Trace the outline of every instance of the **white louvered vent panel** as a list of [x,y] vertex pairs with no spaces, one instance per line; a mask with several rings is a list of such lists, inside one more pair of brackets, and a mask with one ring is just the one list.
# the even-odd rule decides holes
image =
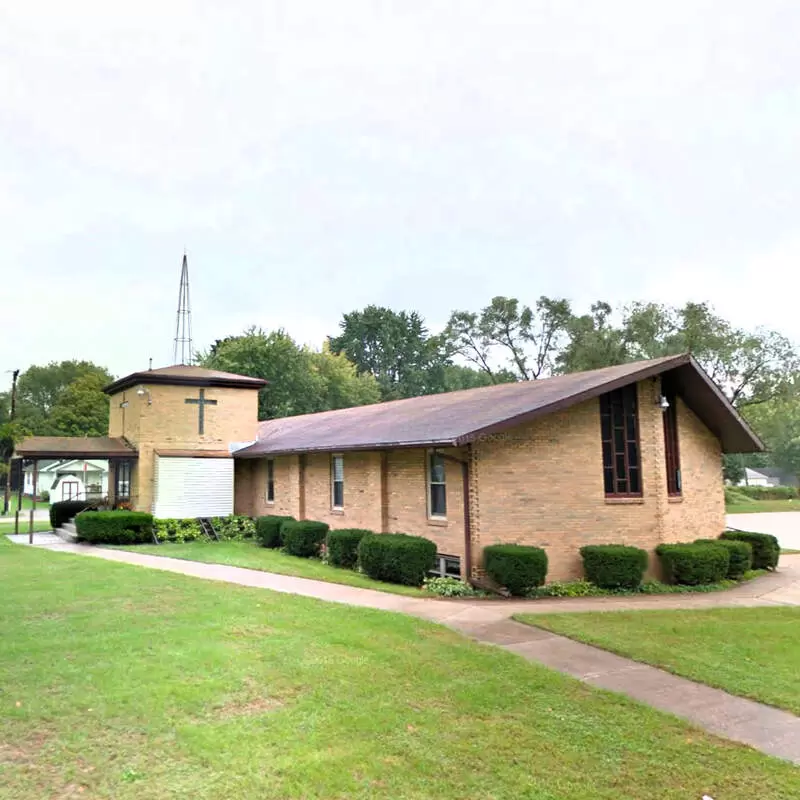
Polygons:
[[234,503],[234,461],[230,458],[186,458],[157,456],[155,467],[155,490],[153,512],[156,518],[186,518],[227,516],[233,513]]

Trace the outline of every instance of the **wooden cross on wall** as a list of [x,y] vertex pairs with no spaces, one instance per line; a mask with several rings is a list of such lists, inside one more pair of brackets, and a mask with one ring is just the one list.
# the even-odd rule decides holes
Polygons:
[[217,400],[210,400],[205,398],[205,389],[199,388],[199,398],[189,398],[185,399],[185,404],[194,404],[198,406],[198,431],[199,435],[204,435],[204,420],[205,416],[204,409],[206,405],[217,406]]

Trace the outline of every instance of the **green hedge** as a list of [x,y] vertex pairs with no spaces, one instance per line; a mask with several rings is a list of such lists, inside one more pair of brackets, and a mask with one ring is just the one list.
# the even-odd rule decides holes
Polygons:
[[590,545],[580,548],[586,579],[595,585],[607,589],[634,589],[639,588],[648,565],[648,553],[644,550],[630,546],[611,544],[607,545]]
[[725,547],[729,555],[729,565],[728,572],[726,577],[733,580],[740,580],[748,570],[752,569],[753,555],[752,547],[748,542],[722,539],[700,539],[695,542],[697,544],[712,544]]
[[327,523],[316,521],[285,521],[280,529],[285,551],[289,554],[305,558],[319,557],[321,546],[324,541],[329,528]]
[[240,540],[254,537],[256,531],[255,524],[252,518],[242,515],[232,515],[225,517],[218,517],[210,518],[219,539],[224,540]]
[[752,548],[752,568],[757,569],[767,569],[774,570],[778,564],[780,553],[780,546],[776,537],[767,534],[739,531],[725,531],[720,535],[720,540],[748,542]]
[[377,580],[406,585],[421,586],[427,573],[434,567],[437,549],[435,543],[423,537],[400,534],[368,534],[362,538],[358,546],[358,562],[364,572],[370,577]]
[[358,560],[358,546],[365,535],[375,535],[372,531],[361,529],[341,529],[328,531],[326,539],[326,548],[329,564],[352,569],[356,567]]
[[153,515],[144,512],[122,511],[89,511],[81,513],[75,517],[75,523],[79,540],[97,544],[139,544],[153,541]]
[[154,520],[154,525],[156,536],[160,542],[171,542],[180,543],[205,538],[199,523],[196,519],[188,519],[166,518]]
[[664,575],[668,583],[684,585],[702,585],[715,583],[725,579],[728,572],[730,557],[726,549],[715,544],[689,544],[661,544],[656,549],[664,569]]
[[798,499],[798,491],[797,487],[782,486],[737,486],[733,489],[738,493],[754,500],[775,500]]
[[491,579],[500,585],[505,586],[512,595],[523,596],[527,591],[543,584],[547,575],[548,561],[546,552],[542,548],[512,544],[497,544],[484,547],[484,568]]
[[295,518],[291,516],[268,515],[257,518],[255,525],[255,535],[262,546],[275,549],[283,546],[283,540],[281,534],[281,529],[284,522],[296,522]]
[[80,501],[71,500],[55,502],[50,506],[49,513],[50,524],[52,528],[57,528],[91,506],[93,504],[85,500]]

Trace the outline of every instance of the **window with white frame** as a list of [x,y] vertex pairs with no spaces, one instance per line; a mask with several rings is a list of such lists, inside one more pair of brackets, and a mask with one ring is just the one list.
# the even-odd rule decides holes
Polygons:
[[331,503],[333,509],[344,509],[344,460],[343,455],[333,455],[331,458]]
[[430,574],[442,577],[452,577],[461,578],[461,572],[460,557],[441,554],[437,554],[434,568],[430,570]]
[[266,462],[266,503],[274,503],[275,495],[274,464],[274,459],[268,459]]
[[431,518],[446,518],[446,485],[445,462],[443,456],[431,451],[428,455],[428,513]]

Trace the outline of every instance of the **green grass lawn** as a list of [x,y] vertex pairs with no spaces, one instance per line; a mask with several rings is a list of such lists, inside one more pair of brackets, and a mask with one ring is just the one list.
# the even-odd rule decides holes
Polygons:
[[217,541],[200,540],[181,544],[169,543],[157,545],[138,545],[119,548],[137,552],[194,561],[231,565],[296,577],[306,578],[412,596],[430,596],[418,588],[375,581],[357,572],[324,564],[319,559],[309,559],[288,555],[280,551],[264,548],[253,541]]
[[446,629],[410,617],[349,607],[4,543],[0,545],[0,577],[4,611],[0,616],[0,793],[4,800],[80,796],[123,800],[192,799],[391,798],[577,800],[683,800],[708,794],[720,800],[775,800],[800,796],[800,769],[705,734],[672,717],[537,666],[501,650],[473,643]]
[[[18,507],[18,495],[11,495],[9,510],[9,514],[13,515]],[[22,499],[22,504],[21,508],[24,510],[28,510],[32,508],[32,501],[30,497],[24,497]],[[36,510],[45,509],[49,509],[50,504],[41,501],[37,501],[36,506]],[[2,499],[0,499],[0,511],[2,511]]]
[[542,615],[519,615],[519,620],[586,642],[634,659],[661,667],[673,673],[800,714],[800,684],[797,679],[800,662],[800,607],[660,611],[637,611]]
[[[14,521],[9,522],[0,522],[0,535],[13,534],[14,532]],[[34,521],[34,532],[41,532],[53,530],[52,529],[48,521]],[[19,530],[20,533],[27,533],[29,529],[29,521],[26,519],[20,519]]]
[[788,500],[749,500],[726,505],[726,513],[730,514],[749,513],[777,512],[784,511],[800,511],[800,500],[786,499]]

